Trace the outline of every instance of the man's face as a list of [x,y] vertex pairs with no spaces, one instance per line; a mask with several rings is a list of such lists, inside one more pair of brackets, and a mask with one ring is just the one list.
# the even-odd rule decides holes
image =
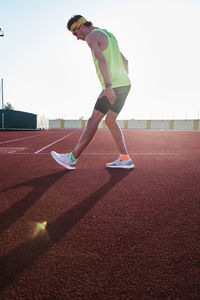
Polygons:
[[76,36],[77,39],[79,40],[83,40],[84,41],[85,40],[85,36],[82,29],[82,25],[81,24],[79,28],[75,28],[73,31],[73,35]]

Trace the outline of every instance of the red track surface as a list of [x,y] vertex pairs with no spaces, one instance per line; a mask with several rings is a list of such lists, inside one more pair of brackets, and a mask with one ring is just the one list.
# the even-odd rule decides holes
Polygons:
[[[96,136],[80,158],[76,170],[68,171],[59,166],[50,156],[50,151],[65,152],[71,151],[81,134],[81,130],[59,130],[39,132],[0,132],[0,299],[153,299],[200,299],[200,132],[188,131],[142,131],[124,130],[128,148],[134,159],[135,169],[130,171],[124,170],[107,170],[104,164],[117,158],[117,149],[107,130],[99,130]],[[47,221],[46,229],[36,232],[36,223]],[[67,136],[55,144],[51,144],[65,136]],[[74,133],[67,137],[70,132]]]

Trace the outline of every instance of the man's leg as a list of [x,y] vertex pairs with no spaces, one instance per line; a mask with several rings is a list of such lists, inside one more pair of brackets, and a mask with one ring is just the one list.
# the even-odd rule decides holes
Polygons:
[[91,117],[89,119],[87,123],[87,125],[79,140],[77,144],[72,152],[73,156],[77,159],[80,155],[82,152],[91,141],[93,138],[97,130],[98,126],[104,115],[103,113],[95,109],[94,110]]
[[130,157],[127,150],[123,134],[116,121],[118,114],[110,110],[107,114],[105,122],[109,129],[112,135],[114,140],[119,148],[120,156],[117,160],[107,164],[106,166],[109,168],[117,168],[130,169],[134,168],[134,165],[131,158]]
[[82,152],[90,142],[94,136],[98,127],[99,123],[104,116],[104,114],[99,111],[95,109],[94,110],[92,114],[92,115],[88,121],[86,127],[77,144],[72,152],[72,153],[61,154],[57,153],[54,151],[51,152],[52,157],[56,160],[56,162],[66,168],[71,170],[75,169],[76,161],[76,160]]
[[110,131],[113,138],[119,149],[120,154],[128,154],[128,153],[125,142],[123,134],[116,121],[118,114],[110,110],[107,114],[106,117],[105,122],[107,126]]

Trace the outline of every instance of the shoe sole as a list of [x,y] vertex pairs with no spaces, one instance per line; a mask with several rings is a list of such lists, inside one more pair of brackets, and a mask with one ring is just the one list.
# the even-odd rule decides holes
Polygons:
[[75,168],[76,167],[71,167],[67,165],[66,165],[58,160],[57,158],[57,154],[54,150],[53,152],[52,150],[51,155],[57,163],[64,167],[65,168],[70,170],[74,170]]
[[105,167],[110,168],[115,168],[128,169],[133,169],[134,167],[134,165],[126,166],[108,166],[108,165]]

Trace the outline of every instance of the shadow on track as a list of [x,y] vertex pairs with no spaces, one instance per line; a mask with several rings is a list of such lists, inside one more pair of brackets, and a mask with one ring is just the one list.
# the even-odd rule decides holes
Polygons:
[[[103,197],[119,182],[129,174],[130,174],[131,170],[112,170],[112,169],[108,171],[110,175],[109,181],[101,187],[95,192],[83,200],[68,211],[62,214],[52,223],[47,226],[48,239],[41,235],[36,236],[34,239],[30,239],[21,244],[7,254],[0,258],[0,290],[4,291],[3,290],[9,285],[26,269],[31,266],[33,262],[43,254],[50,249],[65,235],[83,218],[85,214],[89,212],[99,200]],[[65,172],[60,172],[60,178]]]
[[64,170],[59,172],[48,175],[42,177],[38,177],[28,181],[12,186],[6,189],[0,191],[2,194],[2,192],[6,192],[12,189],[16,189],[22,187],[32,187],[32,190],[25,196],[24,197],[2,213],[0,215],[0,235],[12,225],[12,223],[16,222],[18,218],[22,217],[26,212],[44,193],[57,181],[69,171]]

